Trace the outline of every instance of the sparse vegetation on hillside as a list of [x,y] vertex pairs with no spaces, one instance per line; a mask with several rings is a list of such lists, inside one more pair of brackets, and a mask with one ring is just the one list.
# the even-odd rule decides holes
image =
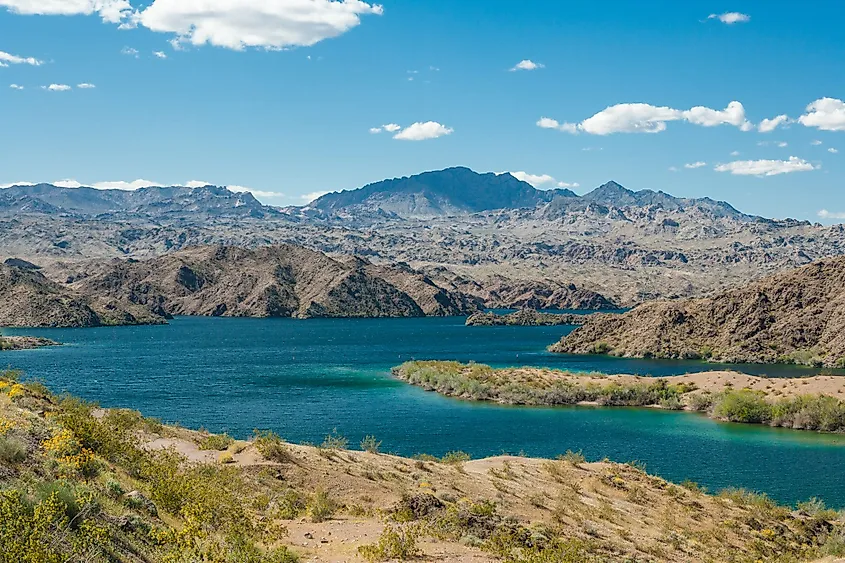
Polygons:
[[[632,465],[587,462],[581,454],[570,452],[555,461],[505,457],[474,461],[460,451],[438,459],[428,456],[415,460],[348,450],[337,432],[331,435],[332,456],[322,455],[317,447],[290,445],[271,432],[257,432],[252,443],[166,426],[132,411],[99,409],[75,398],[52,396],[43,386],[21,380],[19,373],[0,374],[0,561],[32,563],[90,562],[95,563],[293,563],[299,558],[287,545],[294,544],[307,560],[398,561],[436,554],[448,560],[525,563],[624,560],[674,561],[688,560],[789,562],[845,554],[842,514],[813,499],[793,511],[755,493],[733,489],[713,498],[694,485],[675,486]],[[199,445],[224,445],[231,459],[225,464]],[[169,449],[152,448],[151,443],[166,441]]]
[[727,387],[716,392],[699,390],[694,384],[682,382],[672,383],[670,378],[638,378],[632,383],[595,373],[581,374],[544,369],[496,369],[480,364],[463,364],[455,362],[417,361],[406,363],[394,369],[394,374],[408,383],[449,396],[465,399],[519,405],[565,406],[588,403],[607,406],[657,407],[674,410],[690,410],[704,413],[713,418],[733,422],[763,424],[781,427],[828,432],[845,432],[845,401],[831,396],[811,394],[777,398],[760,391]]

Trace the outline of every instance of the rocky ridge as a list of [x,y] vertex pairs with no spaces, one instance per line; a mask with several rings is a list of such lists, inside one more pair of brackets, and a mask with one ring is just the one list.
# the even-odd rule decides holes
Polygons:
[[551,348],[553,352],[576,353],[609,353],[617,356],[696,359],[733,363],[793,363],[832,367],[845,367],[845,258],[839,257],[821,261],[707,298],[645,303],[622,315],[596,315]]

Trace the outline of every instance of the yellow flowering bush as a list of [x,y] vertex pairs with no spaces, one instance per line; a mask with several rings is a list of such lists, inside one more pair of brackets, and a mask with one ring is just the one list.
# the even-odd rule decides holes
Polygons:
[[69,430],[62,429],[49,439],[42,443],[42,448],[48,453],[61,458],[76,455],[83,449],[80,444]]
[[13,422],[5,419],[0,419],[0,436],[2,436],[9,432],[15,425]]
[[7,393],[8,397],[13,400],[26,395],[26,388],[22,384],[18,383],[12,384]]

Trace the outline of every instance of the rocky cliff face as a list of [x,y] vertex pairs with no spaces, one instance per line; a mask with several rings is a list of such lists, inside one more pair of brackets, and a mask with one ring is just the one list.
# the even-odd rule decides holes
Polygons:
[[708,359],[721,362],[746,362],[763,363],[786,362],[834,367],[845,367],[845,257],[820,261],[793,271],[773,276],[739,289],[723,292],[711,298],[646,303],[623,315],[597,315],[551,348],[555,352],[580,353],[607,353],[629,357]]
[[116,301],[102,296],[90,297],[75,292],[66,287],[49,280],[41,273],[33,269],[2,264],[0,268],[0,326],[15,327],[91,327],[107,325],[128,325],[157,323],[164,322],[163,318],[150,312],[144,307],[124,306]]
[[184,315],[259,317],[412,317],[430,315],[462,315],[476,310],[463,296],[443,290],[419,274],[407,268],[374,265],[359,259],[334,260],[324,254],[293,245],[280,245],[252,250],[227,246],[197,247],[146,261],[118,261],[101,266],[92,274],[72,280],[71,287],[84,295],[97,295],[148,307],[162,314]]

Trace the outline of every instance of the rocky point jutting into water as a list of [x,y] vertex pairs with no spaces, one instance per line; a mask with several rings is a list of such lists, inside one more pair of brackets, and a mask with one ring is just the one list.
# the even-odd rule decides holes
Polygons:
[[782,362],[834,367],[845,366],[845,258],[839,257],[821,261],[707,298],[646,303],[622,315],[596,315],[550,349],[555,352],[578,353],[606,353],[627,357],[702,359],[734,363],[769,363]]
[[513,313],[499,314],[492,312],[477,313],[467,318],[466,326],[542,326],[583,325],[590,316],[567,313],[556,314],[540,312],[532,309],[524,309]]

